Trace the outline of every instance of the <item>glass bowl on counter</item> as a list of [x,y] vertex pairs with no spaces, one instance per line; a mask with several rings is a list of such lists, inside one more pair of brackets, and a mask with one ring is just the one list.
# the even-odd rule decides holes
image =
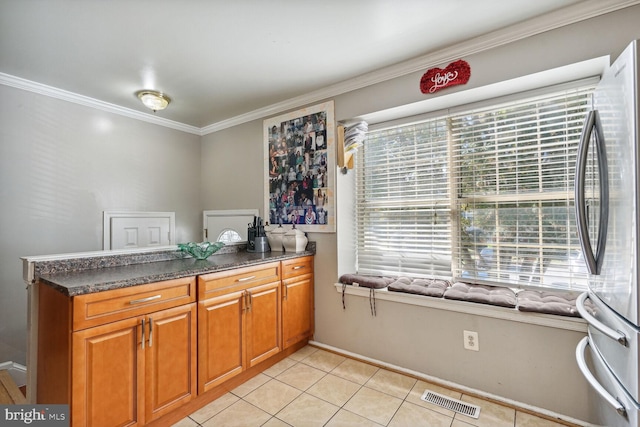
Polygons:
[[192,242],[177,244],[179,251],[187,253],[197,260],[204,260],[217,251],[222,248],[226,244],[223,242],[203,242],[199,243]]

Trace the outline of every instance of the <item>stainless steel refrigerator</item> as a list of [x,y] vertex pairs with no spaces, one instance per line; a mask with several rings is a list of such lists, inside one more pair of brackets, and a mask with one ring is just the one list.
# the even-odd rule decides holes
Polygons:
[[638,41],[633,41],[604,74],[594,93],[593,108],[586,118],[576,162],[576,218],[582,251],[589,274],[589,290],[578,299],[578,310],[588,323],[588,335],[577,345],[576,356],[579,368],[596,393],[593,404],[598,423],[606,427],[629,426],[638,427],[640,409],[639,362],[640,306],[639,278],[640,260],[640,150],[638,136],[639,113],[638,97]]

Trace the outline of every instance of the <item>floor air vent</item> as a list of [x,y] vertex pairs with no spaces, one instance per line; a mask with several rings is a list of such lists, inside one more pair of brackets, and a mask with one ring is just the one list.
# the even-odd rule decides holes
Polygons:
[[480,407],[458,400],[427,390],[426,390],[421,397],[422,400],[445,408],[453,411],[474,418],[479,418],[480,411]]

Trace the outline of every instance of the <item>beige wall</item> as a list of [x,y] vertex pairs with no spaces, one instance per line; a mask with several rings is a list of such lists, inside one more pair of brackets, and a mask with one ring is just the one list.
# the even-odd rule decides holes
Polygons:
[[220,131],[203,137],[201,167],[202,202],[204,210],[229,209],[259,209],[261,215],[265,217],[263,210],[264,167],[262,163],[263,153],[262,122],[255,121],[244,125]]
[[[176,211],[178,241],[200,240],[202,209],[264,208],[262,119],[199,137],[0,85],[0,304],[0,359],[24,363],[26,347],[26,294],[21,276],[19,256],[97,250],[102,247],[102,210],[110,209]],[[466,314],[379,301],[376,318],[371,316],[367,299],[348,296],[346,311],[333,285],[338,277],[338,246],[350,248],[351,241],[349,225],[338,222],[339,233],[312,233],[309,238],[317,242],[316,273],[316,341],[582,420],[588,420],[591,395],[575,366],[574,347],[583,334]],[[640,6],[624,10],[463,58],[472,66],[472,78],[468,85],[444,92],[451,93],[603,55],[616,56],[632,38],[640,38]],[[342,120],[426,99],[419,91],[420,71],[335,97],[336,119]],[[479,331],[481,352],[464,351],[460,342],[462,329]],[[352,175],[338,177],[338,198],[348,201]],[[346,202],[336,207],[339,215],[350,209]],[[445,64],[425,64],[425,69]]]
[[22,277],[22,256],[102,250],[102,214],[103,210],[176,211],[176,240],[188,241],[200,238],[201,223],[200,184],[200,137],[5,86],[0,85],[0,360],[26,364],[26,347],[27,295]]
[[[349,235],[349,229],[339,222],[338,227],[344,233],[330,234],[310,233],[310,239],[317,241],[316,274],[316,341],[436,377],[581,420],[590,420],[593,394],[575,365],[575,347],[583,333],[498,319],[383,301],[377,303],[377,317],[371,317],[367,298],[347,297],[347,309],[343,311],[340,295],[333,286],[338,277],[338,240]],[[640,38],[640,6],[631,8],[546,33],[466,57],[472,68],[472,79],[466,87],[456,88],[448,93],[490,84],[605,55],[617,56],[631,39]],[[218,209],[238,207],[231,194],[255,198],[253,202],[241,199],[244,206],[262,208],[261,165],[249,162],[261,161],[261,157],[251,154],[248,158],[245,149],[250,140],[258,148],[262,142],[261,121],[256,121],[202,137],[204,164],[214,164],[217,156],[240,157],[231,164],[248,172],[243,178],[229,181],[229,165],[219,171],[212,170],[203,174],[209,182],[224,180],[229,183],[228,188],[210,187],[203,181],[203,201],[206,206]],[[425,96],[419,92],[419,72],[334,97],[337,120],[348,120],[365,114],[424,100]],[[479,331],[481,352],[469,352],[462,348],[462,333],[463,329]],[[340,200],[348,199],[351,183],[348,176],[338,176],[338,196]],[[338,214],[349,210],[348,206],[338,206]],[[425,64],[425,69],[445,64]],[[341,245],[350,247],[350,241],[341,241]]]

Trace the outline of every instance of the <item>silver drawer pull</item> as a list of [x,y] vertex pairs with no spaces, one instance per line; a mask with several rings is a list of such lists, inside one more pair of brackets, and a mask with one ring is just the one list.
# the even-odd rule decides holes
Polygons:
[[150,301],[161,298],[161,295],[159,294],[157,295],[156,295],[140,299],[130,301],[129,304],[137,304]]
[[297,266],[293,267],[293,270],[296,270],[304,268],[304,266]]
[[237,282],[242,282],[254,279],[257,277],[255,276],[250,276],[246,277],[237,279]]
[[145,322],[144,317],[141,322],[141,334],[142,338],[141,343],[141,348],[144,349],[145,347]]
[[149,342],[149,347],[152,347],[153,335],[153,322],[151,317],[149,317],[149,337],[148,344]]

